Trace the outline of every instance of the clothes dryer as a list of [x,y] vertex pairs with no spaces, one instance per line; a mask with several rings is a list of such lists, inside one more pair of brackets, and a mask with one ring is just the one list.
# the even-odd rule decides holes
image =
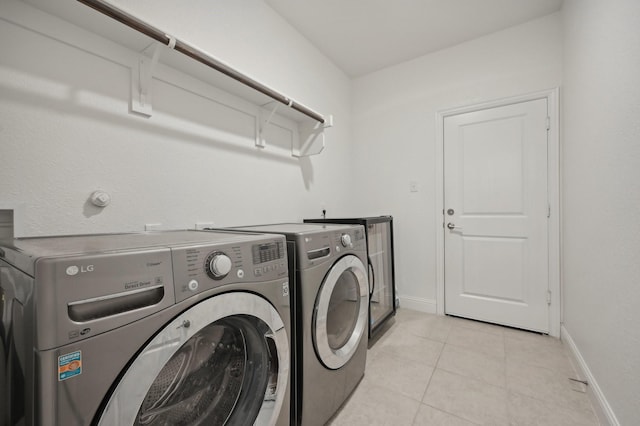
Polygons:
[[290,303],[285,239],[280,235],[248,235],[226,232],[171,231],[165,232],[18,239],[0,242],[1,347],[0,425],[150,425],[289,425],[290,413]]
[[304,219],[304,223],[325,223],[362,224],[365,228],[368,254],[369,280],[370,287],[369,294],[369,344],[373,343],[375,337],[380,331],[384,330],[383,325],[396,315],[396,303],[393,242],[393,216],[377,216],[375,217],[347,218],[334,218]]
[[305,425],[323,425],[335,414],[363,377],[365,368],[367,349],[368,285],[366,262],[366,245],[364,228],[360,225],[290,224],[278,224],[235,228],[246,231],[284,234],[288,245],[290,281],[296,304],[293,325],[295,329],[294,416],[295,423]]

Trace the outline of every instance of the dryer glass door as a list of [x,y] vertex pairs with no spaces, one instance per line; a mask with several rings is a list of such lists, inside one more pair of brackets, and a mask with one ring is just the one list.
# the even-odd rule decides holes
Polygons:
[[285,396],[289,369],[289,348],[284,324],[273,307],[264,299],[250,293],[227,293],[204,301],[187,310],[164,328],[142,351],[132,363],[113,393],[100,420],[100,425],[221,425],[273,424],[277,418]]
[[314,333],[313,338],[316,351],[321,361],[327,368],[334,369],[340,368],[348,362],[356,351],[366,329],[368,312],[368,284],[366,268],[357,256],[347,255],[334,264],[326,276],[319,291],[314,314]]

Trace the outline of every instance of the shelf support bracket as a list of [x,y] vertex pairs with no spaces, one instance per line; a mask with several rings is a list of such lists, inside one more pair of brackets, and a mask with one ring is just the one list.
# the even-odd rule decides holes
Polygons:
[[[131,85],[132,83],[131,94],[131,111],[142,115],[148,117],[152,116],[152,80],[154,72],[158,62],[163,45],[157,42],[153,42],[141,52],[141,54],[132,70]],[[168,47],[175,48],[176,38],[169,36],[169,42]]]
[[301,122],[298,126],[298,147],[292,146],[292,156],[298,158],[321,154],[325,147],[325,138],[324,131],[325,129],[333,126],[333,116],[330,115],[326,117],[325,123],[315,123]]
[[[266,147],[266,139],[264,133],[268,125],[271,124],[273,117],[279,108],[282,104],[275,102],[270,102],[261,106],[260,110],[258,128],[256,140],[256,146],[262,148]],[[290,99],[289,101],[290,105],[292,102]],[[270,110],[269,107],[273,107]]]
[[[291,155],[297,158],[306,157],[319,154],[324,150],[325,144],[325,139],[324,130],[333,126],[333,115],[325,116],[325,123],[307,120],[298,122],[296,127],[292,128]],[[275,123],[273,119],[279,108],[284,106],[291,107],[294,101],[287,98],[288,105],[273,101],[260,106],[259,115],[256,127],[256,147],[262,148],[266,148],[266,137],[265,133],[267,128],[270,124]]]

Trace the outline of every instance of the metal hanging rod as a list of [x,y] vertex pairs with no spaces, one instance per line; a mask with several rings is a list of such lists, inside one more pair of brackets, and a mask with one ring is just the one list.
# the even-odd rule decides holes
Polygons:
[[76,0],[100,12],[165,45],[170,46],[174,43],[173,49],[203,64],[208,66],[249,87],[268,96],[273,99],[325,125],[325,118],[320,114],[243,74],[197,48],[179,40],[169,36],[162,31],[126,12],[102,0]]

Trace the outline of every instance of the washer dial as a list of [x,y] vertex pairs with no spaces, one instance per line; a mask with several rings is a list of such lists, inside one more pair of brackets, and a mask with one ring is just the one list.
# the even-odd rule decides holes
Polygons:
[[342,234],[341,239],[340,238],[341,244],[345,247],[350,247],[352,243],[351,236],[348,234]]
[[216,279],[222,279],[231,271],[232,267],[232,262],[230,258],[225,254],[221,252],[212,252],[207,258],[205,265],[205,269],[207,273],[211,278]]

